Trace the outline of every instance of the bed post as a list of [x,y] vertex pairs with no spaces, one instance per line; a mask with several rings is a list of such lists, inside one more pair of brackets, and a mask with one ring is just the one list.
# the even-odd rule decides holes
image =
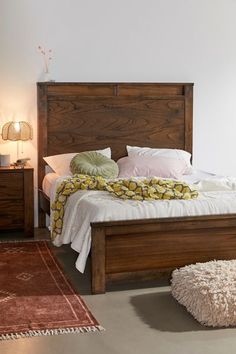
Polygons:
[[185,150],[191,153],[192,154],[193,153],[192,148],[192,142],[193,138],[192,134],[193,128],[193,84],[185,84],[184,86],[185,106],[185,137],[184,146]]
[[105,267],[105,228],[101,227],[94,227],[91,223],[91,236],[92,240],[91,249],[91,272],[92,290],[92,294],[100,294],[105,293],[106,288]]
[[[40,190],[42,188],[42,184],[45,173],[45,164],[43,158],[45,156],[47,156],[47,83],[37,83],[38,103],[38,189]],[[41,207],[41,202],[40,204],[41,197],[39,192],[38,197],[38,223],[39,227],[46,227],[46,215],[44,211]]]

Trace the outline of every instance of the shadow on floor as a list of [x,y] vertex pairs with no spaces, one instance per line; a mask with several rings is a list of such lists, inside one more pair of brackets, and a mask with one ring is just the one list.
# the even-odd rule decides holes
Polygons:
[[202,331],[208,331],[213,329],[201,325],[187,312],[183,306],[179,305],[176,301],[172,296],[170,292],[161,292],[157,293],[153,293],[140,295],[131,297],[130,301],[140,319],[152,328],[160,331],[167,332],[179,332]]
[[71,249],[70,245],[64,245],[60,247],[56,247],[51,245],[52,250],[56,257],[64,272],[64,273],[73,285],[74,288],[78,291],[80,295],[87,295],[91,294],[90,273],[90,263],[88,260],[84,274],[80,273],[75,267],[76,260],[78,256],[78,253]]
[[[72,249],[71,249],[70,245],[64,245],[58,248],[51,245],[53,252],[61,265],[65,273],[77,291],[82,295],[91,295],[91,272],[90,257],[88,257],[84,274],[81,274],[75,267],[76,260],[79,254]],[[141,282],[136,281],[130,282],[123,282],[115,284],[108,284],[106,292],[121,291],[139,289],[149,288],[161,286],[169,286],[169,279],[158,279],[160,280],[146,281]]]
[[[82,295],[91,295],[91,272],[90,257],[88,257],[86,267],[84,274],[81,274],[75,267],[75,263],[78,256],[78,253],[71,249],[70,245],[64,245],[58,248],[51,246],[55,255],[62,267],[65,273],[77,291]],[[106,290],[107,292],[118,291],[123,291],[128,290],[149,288],[161,286],[165,286],[169,285],[169,281],[164,279],[153,281],[147,281],[139,282],[135,281],[127,283],[123,282],[115,284],[109,284]]]

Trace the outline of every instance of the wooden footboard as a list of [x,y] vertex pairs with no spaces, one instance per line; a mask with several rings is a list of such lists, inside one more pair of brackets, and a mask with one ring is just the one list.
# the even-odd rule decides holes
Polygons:
[[[111,282],[131,280],[134,279],[145,280],[157,278],[164,274],[169,274],[174,269],[186,265],[198,262],[203,262],[216,259],[236,259],[236,214],[226,214],[222,215],[187,217],[117,221],[101,222],[91,223],[91,230],[92,242],[91,246],[92,278],[92,294],[105,293],[107,284]],[[39,208],[44,223],[45,217],[45,213],[50,214],[50,204],[49,200],[42,191],[39,191]]]
[[92,245],[91,249],[92,261],[92,294],[105,293],[107,283],[120,280],[137,279],[148,279],[160,276],[161,272],[174,269],[189,264],[199,262],[203,262],[216,259],[232,259],[236,258],[236,214],[222,215],[172,218],[150,219],[110,222],[102,222],[92,223]]
[[[186,265],[198,262],[203,262],[216,259],[236,259],[236,214],[226,214],[222,215],[187,217],[117,221],[101,222],[91,223],[91,233],[92,239],[91,250],[92,272],[92,294],[105,293],[107,284],[111,282],[121,281],[134,279],[145,280],[157,278],[164,274],[169,274],[174,269]],[[39,211],[42,216],[41,221],[42,227],[45,219],[45,213],[50,214],[50,203],[48,197],[41,191],[39,191]]]

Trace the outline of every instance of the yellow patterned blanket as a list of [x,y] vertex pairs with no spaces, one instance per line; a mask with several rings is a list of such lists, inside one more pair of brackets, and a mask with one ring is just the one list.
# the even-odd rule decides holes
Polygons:
[[79,190],[95,190],[106,191],[110,193],[114,196],[125,200],[129,199],[139,201],[145,201],[167,199],[185,199],[185,200],[197,198],[199,193],[187,184],[179,181],[156,178],[147,178],[138,180],[133,178],[127,179],[107,180],[101,177],[82,175],[74,175],[74,176],[64,179],[57,189],[55,199],[51,207],[52,213],[52,225],[51,235],[53,240],[62,232],[64,212],[65,205],[69,196]]

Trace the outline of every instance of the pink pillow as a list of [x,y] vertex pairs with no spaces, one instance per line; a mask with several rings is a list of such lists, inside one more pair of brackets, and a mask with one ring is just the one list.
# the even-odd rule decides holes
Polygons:
[[155,157],[140,156],[136,155],[137,156],[129,156],[122,158],[117,161],[119,168],[119,176],[117,176],[121,178],[138,177],[150,177],[155,176],[165,178],[169,178],[180,179],[184,173],[186,169],[186,165],[185,161],[177,159],[157,156]]

